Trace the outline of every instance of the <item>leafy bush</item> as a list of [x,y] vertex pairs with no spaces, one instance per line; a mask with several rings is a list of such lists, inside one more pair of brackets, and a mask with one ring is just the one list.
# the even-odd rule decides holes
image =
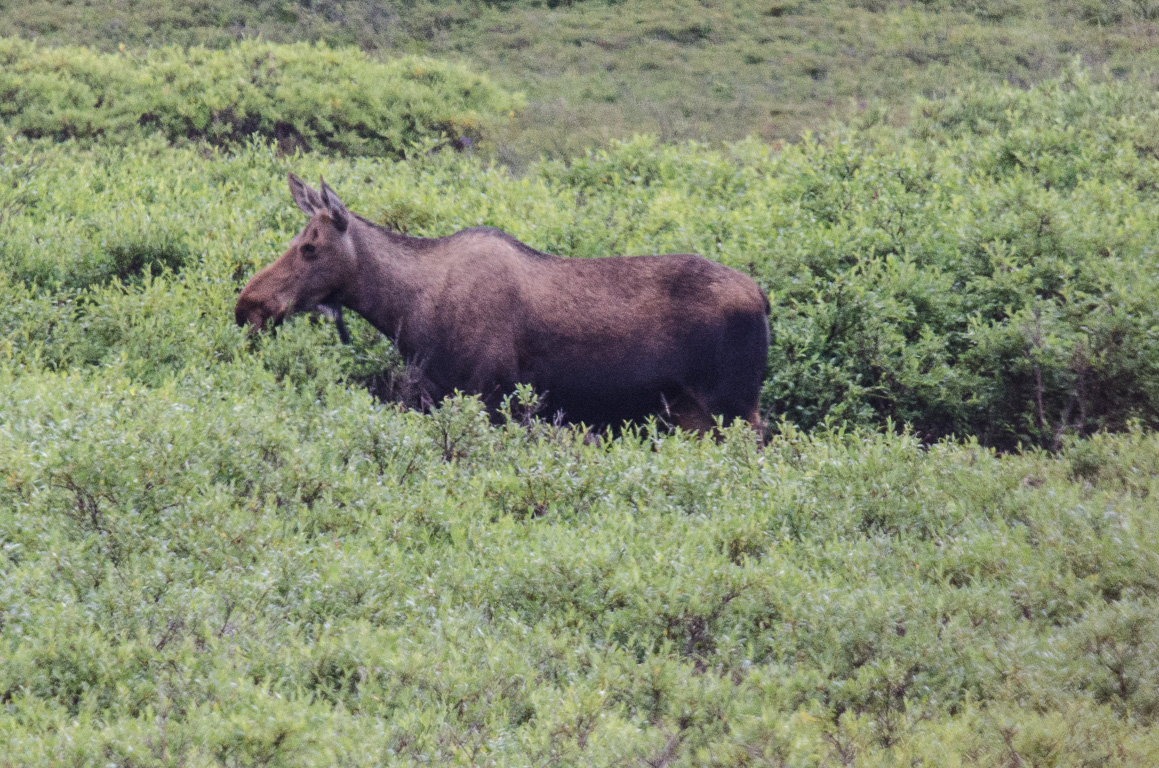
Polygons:
[[[516,177],[475,157],[443,153],[400,160],[283,154],[259,141],[222,153],[151,139],[115,146],[0,135],[0,729],[0,765],[384,765],[424,763],[729,765],[1149,765],[1159,762],[1159,559],[1155,231],[1159,204],[1155,95],[1141,82],[1096,85],[1079,76],[1033,91],[968,92],[920,107],[908,129],[839,129],[778,151],[751,141],[716,150],[637,139]],[[389,390],[398,356],[364,321],[352,321],[353,345],[339,345],[327,323],[303,316],[257,338],[234,326],[231,307],[244,280],[279,253],[303,221],[285,192],[285,171],[326,176],[354,211],[421,236],[487,223],[566,257],[695,250],[755,275],[773,296],[774,348],[764,400],[778,427],[764,446],[743,426],[714,442],[641,427],[613,440],[534,421],[535,394],[519,392],[496,427],[475,398],[451,397],[425,415],[373,399],[364,384]],[[1059,449],[998,453],[1020,440]]]
[[[1133,469],[1159,465],[1159,439],[1139,431],[1101,439],[1087,480],[1075,480],[1071,453],[1000,456],[973,443],[924,446],[912,436],[851,431],[807,435],[788,427],[761,450],[742,427],[718,443],[642,432],[603,442],[538,423],[489,426],[477,399],[448,399],[431,417],[385,407],[352,387],[297,390],[251,359],[240,358],[145,388],[116,372],[0,372],[0,615],[4,758],[15,765],[199,762],[210,764],[371,765],[416,762],[439,754],[518,765],[582,765],[675,759],[687,764],[952,763],[981,766],[1067,755],[1055,764],[1141,765],[1159,759],[1156,601],[1159,596],[1157,474]],[[266,347],[298,343],[280,335]]]
[[615,0],[436,0],[315,2],[311,0],[83,1],[84,14],[69,0],[24,0],[0,5],[0,30],[51,45],[88,45],[106,51],[173,45],[227,48],[243,37],[278,42],[323,41],[332,46],[355,46],[379,56],[421,54],[458,61],[528,95],[526,108],[509,124],[489,134],[489,145],[505,162],[523,169],[544,154],[561,159],[636,133],[656,133],[666,142],[691,139],[717,142],[756,134],[767,140],[796,138],[830,119],[874,113],[902,121],[915,94],[942,94],[971,83],[991,88],[1007,82],[1027,86],[1058,76],[1074,58],[1105,64],[1108,78],[1159,69],[1159,48],[1152,39],[1159,0],[713,0],[645,0],[634,2]]
[[[214,158],[153,143],[96,150],[13,141],[0,160],[0,230],[0,262],[16,295],[0,311],[0,334],[15,341],[20,360],[59,369],[120,359],[152,383],[173,371],[240,354],[230,308],[244,279],[282,250],[301,222],[284,189],[285,172],[323,173],[355,211],[412,234],[432,236],[479,224],[499,226],[537,248],[573,257],[655,252],[697,252],[752,274],[771,295],[773,343],[763,402],[767,414],[802,426],[910,424],[924,439],[975,434],[985,445],[1061,447],[1067,435],[1122,429],[1133,418],[1152,428],[1159,422],[1159,331],[1154,310],[1159,276],[1154,247],[1159,210],[1159,103],[1146,83],[1091,84],[1079,74],[1034,90],[967,91],[945,102],[921,104],[908,130],[841,128],[778,151],[749,141],[719,151],[698,146],[670,147],[642,138],[565,162],[545,162],[523,179],[459,154],[392,164],[372,159],[325,161],[315,156],[279,157],[272,147],[256,145]],[[302,336],[303,347],[285,358],[285,372],[310,381],[322,371],[312,361],[330,354]],[[382,348],[378,335],[360,326],[359,377],[369,377]],[[156,359],[138,356],[159,344],[167,350]]]
[[499,90],[485,78],[456,65],[412,56],[379,63],[354,49],[332,49],[322,45],[281,45],[247,40],[223,50],[162,48],[139,54],[104,54],[77,47],[49,48],[11,38],[0,38],[0,118],[14,134],[29,137],[71,138],[123,142],[155,131],[170,141],[195,140],[226,147],[256,136],[277,140],[283,149],[310,148],[343,154],[399,157],[418,144],[425,148],[444,143],[460,149],[480,140],[499,118],[519,106],[519,98]]

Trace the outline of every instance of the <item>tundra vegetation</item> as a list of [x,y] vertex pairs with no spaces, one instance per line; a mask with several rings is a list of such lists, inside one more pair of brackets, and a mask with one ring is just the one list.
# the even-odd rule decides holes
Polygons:
[[158,132],[171,142],[189,141],[227,148],[252,137],[275,138],[282,151],[314,149],[352,155],[402,156],[418,142],[428,150],[446,143],[461,149],[479,140],[490,124],[521,105],[521,99],[495,87],[487,79],[458,66],[415,56],[377,63],[353,48],[333,50],[322,44],[275,45],[247,40],[225,50],[162,48],[141,53],[101,54],[85,48],[39,46],[17,38],[0,39],[0,116],[10,132],[18,136],[123,142]]
[[564,160],[608,139],[649,132],[665,140],[736,140],[751,134],[769,139],[794,139],[832,119],[879,112],[903,122],[915,94],[942,95],[968,83],[1027,85],[1060,75],[1076,57],[1108,76],[1159,70],[1159,3],[1154,0],[372,0],[194,0],[25,0],[0,4],[0,30],[54,44],[86,44],[105,51],[167,45],[226,47],[240,38],[258,36],[271,42],[325,41],[387,56],[418,54],[458,61],[491,74],[502,87],[527,93],[528,107],[498,133],[495,149],[507,163],[523,167],[544,152]]
[[[777,149],[754,139],[713,147],[638,138],[512,173],[475,153],[431,152],[439,136],[418,137],[405,158],[344,156],[337,147],[285,155],[271,135],[217,146],[145,127],[61,142],[27,135],[13,115],[0,128],[0,749],[0,766],[337,765],[1146,765],[1159,763],[1159,437],[1159,232],[1159,97],[1145,79],[1096,82],[1080,67],[1033,89],[973,86],[914,106],[903,128],[866,116]],[[351,319],[352,345],[338,345],[330,323],[300,316],[271,335],[252,336],[234,326],[233,303],[246,279],[281,252],[302,221],[285,190],[286,171],[331,181],[351,208],[400,231],[432,237],[477,224],[501,227],[534,247],[571,257],[692,250],[752,275],[771,296],[773,345],[761,404],[774,428],[765,447],[742,425],[718,442],[669,433],[654,423],[602,441],[535,419],[536,395],[521,391],[495,426],[476,399],[451,398],[423,415],[389,398],[406,385],[396,353],[364,322]]]

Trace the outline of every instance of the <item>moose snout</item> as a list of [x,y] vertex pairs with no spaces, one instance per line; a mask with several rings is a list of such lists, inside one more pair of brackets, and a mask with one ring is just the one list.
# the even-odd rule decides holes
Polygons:
[[272,317],[274,325],[280,322],[285,313],[283,309],[267,306],[267,302],[256,300],[249,296],[244,290],[235,307],[235,320],[238,326],[244,326],[249,325],[253,331],[258,331],[263,329]]
[[260,311],[260,307],[256,303],[248,300],[244,292],[239,298],[235,306],[235,320],[238,326],[243,326],[250,324],[259,328],[264,321]]

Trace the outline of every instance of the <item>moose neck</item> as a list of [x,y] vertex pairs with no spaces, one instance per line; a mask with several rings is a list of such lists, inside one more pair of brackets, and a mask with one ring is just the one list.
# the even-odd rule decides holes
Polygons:
[[356,216],[351,216],[351,235],[358,261],[358,271],[343,297],[342,303],[363,317],[392,341],[400,341],[414,323],[421,297],[440,281],[443,270],[438,259],[417,255],[415,245],[425,241],[388,232]]

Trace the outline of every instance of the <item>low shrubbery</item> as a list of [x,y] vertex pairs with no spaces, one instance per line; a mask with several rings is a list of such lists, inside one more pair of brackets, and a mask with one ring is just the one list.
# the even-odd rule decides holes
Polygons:
[[1157,3],[1152,0],[718,0],[436,0],[315,2],[311,0],[148,0],[84,0],[83,7],[58,0],[23,0],[0,5],[0,30],[50,44],[87,45],[107,51],[173,45],[225,48],[246,37],[276,42],[323,41],[335,46],[355,46],[378,55],[422,54],[459,61],[527,94],[527,108],[490,143],[506,161],[523,168],[545,153],[560,159],[635,133],[656,133],[664,140],[736,140],[747,135],[793,139],[830,119],[883,108],[900,120],[917,94],[943,94],[968,83],[1030,85],[1057,76],[1075,59],[1106,64],[1108,77],[1159,69],[1159,47],[1154,44]]
[[[152,383],[185,365],[206,365],[209,339],[236,346],[230,307],[244,279],[282,250],[302,222],[285,189],[284,173],[324,174],[356,212],[412,234],[440,235],[480,223],[502,227],[537,248],[573,257],[696,251],[754,275],[771,295],[773,346],[763,404],[768,415],[808,428],[824,423],[912,425],[922,438],[975,435],[985,444],[1011,449],[1020,443],[1058,448],[1065,436],[1159,422],[1159,266],[1155,254],[1159,216],[1159,113],[1154,92],[1144,84],[1090,85],[1079,74],[1030,92],[969,93],[919,107],[908,133],[886,128],[841,129],[777,151],[751,141],[719,151],[697,146],[667,147],[643,138],[571,161],[542,164],[524,179],[464,156],[428,157],[407,163],[280,156],[262,145],[215,157],[151,143],[99,150],[8,142],[0,169],[0,258],[14,297],[5,301],[0,333],[15,339],[19,359],[58,369],[124,357]],[[168,364],[140,356],[136,345],[166,345]],[[170,327],[154,333],[151,316]]]
[[499,90],[484,77],[448,63],[415,57],[376,62],[354,49],[331,49],[321,45],[281,45],[247,40],[224,50],[161,48],[138,54],[101,54],[85,48],[45,47],[11,38],[0,39],[0,118],[12,133],[22,136],[124,142],[155,131],[170,141],[197,140],[220,146],[235,145],[254,136],[277,140],[283,149],[306,148],[346,154],[399,157],[417,144],[425,148],[446,142],[460,149],[478,141],[494,123],[519,105],[519,98]]
[[[1077,76],[1031,92],[968,93],[920,107],[906,133],[873,125],[836,130],[778,151],[751,141],[716,150],[635,140],[568,162],[543,163],[521,179],[472,157],[441,152],[400,161],[283,154],[258,141],[229,152],[171,146],[158,136],[120,146],[0,136],[0,737],[0,765],[384,765],[445,762],[521,765],[1146,765],[1158,763],[1159,438],[1159,283],[1155,253],[1159,215],[1158,97],[1142,83],[1094,85]],[[328,323],[303,316],[256,338],[235,327],[231,307],[244,280],[279,254],[304,221],[284,187],[288,170],[329,181],[355,212],[412,234],[435,235],[478,224],[498,225],[534,246],[572,257],[694,250],[754,275],[772,296],[773,350],[763,402],[776,432],[762,448],[744,426],[713,442],[641,429],[601,439],[520,417],[535,407],[528,393],[494,426],[475,399],[454,397],[424,415],[373,399],[363,384],[385,391],[398,355],[363,321],[352,322],[353,345],[341,346]]]
[[[540,424],[492,426],[475,399],[447,400],[428,416],[376,404],[363,392],[327,383],[299,391],[247,357],[144,388],[111,365],[101,373],[0,373],[0,624],[5,649],[0,658],[0,765],[398,765],[437,761],[518,765],[601,765],[641,761],[730,766],[750,764],[1149,765],[1159,760],[1159,619],[1158,439],[1138,431],[1070,446],[1059,455],[999,456],[974,444],[924,446],[912,436],[855,431],[805,435],[789,427],[761,450],[742,427],[719,444],[648,432],[597,442]],[[278,344],[299,345],[313,330],[297,323]]]

